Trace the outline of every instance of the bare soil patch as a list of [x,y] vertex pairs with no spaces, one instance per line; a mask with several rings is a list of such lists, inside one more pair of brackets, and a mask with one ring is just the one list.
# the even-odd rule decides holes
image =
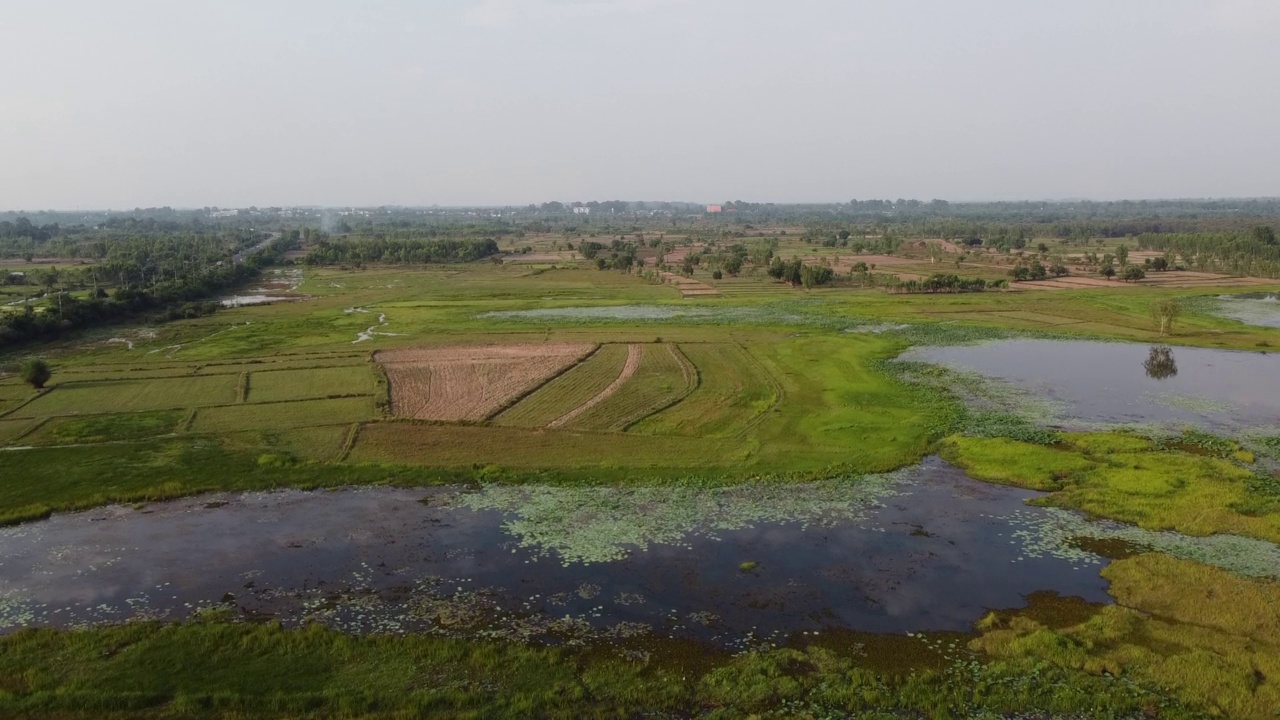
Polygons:
[[394,415],[419,419],[449,421],[479,421],[484,420],[530,390],[583,359],[596,347],[590,344],[529,344],[517,345],[398,349],[378,351],[373,358],[386,369],[391,391],[391,408]]
[[640,364],[643,354],[642,346],[631,343],[628,347],[628,354],[623,367],[618,377],[598,394],[564,415],[548,424],[549,429],[560,427],[572,421],[585,412],[615,394],[635,373]]

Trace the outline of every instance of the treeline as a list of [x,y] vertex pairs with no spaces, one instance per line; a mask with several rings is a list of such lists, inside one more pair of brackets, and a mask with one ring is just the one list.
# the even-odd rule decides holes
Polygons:
[[[163,271],[171,265],[168,259],[143,252],[136,257],[137,265],[130,268],[118,263],[108,272],[117,273],[121,285],[109,294],[102,288],[94,288],[87,298],[77,298],[69,294],[73,282],[70,277],[45,293],[48,304],[38,313],[30,304],[21,311],[0,315],[0,349],[29,341],[54,339],[67,333],[145,314],[153,314],[158,320],[205,315],[216,311],[220,303],[208,301],[215,295],[240,285],[258,276],[262,268],[280,261],[284,252],[294,246],[293,238],[281,237],[236,262],[233,252],[226,252],[214,263],[189,266],[171,275]],[[172,246],[153,239],[151,248]]]
[[981,278],[971,277],[963,277],[953,274],[941,274],[935,273],[922,280],[912,280],[899,281],[888,288],[891,292],[900,293],[957,293],[982,292],[991,289],[1002,289],[1008,287],[1008,281],[1003,279],[987,281]]
[[497,254],[500,249],[493,238],[459,239],[402,239],[367,237],[353,237],[339,240],[323,239],[314,242],[304,260],[307,265],[323,265],[379,263],[406,264],[430,264],[471,262]]
[[1272,278],[1280,277],[1280,241],[1274,228],[1266,225],[1259,225],[1242,232],[1220,233],[1192,233],[1142,234],[1137,239],[1138,248],[1163,251],[1180,265],[1193,269]]

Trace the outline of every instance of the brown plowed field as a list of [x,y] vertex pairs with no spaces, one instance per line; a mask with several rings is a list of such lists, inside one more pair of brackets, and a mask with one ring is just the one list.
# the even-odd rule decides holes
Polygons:
[[585,412],[614,394],[635,374],[643,355],[642,346],[632,343],[628,348],[628,355],[619,376],[608,386],[596,395],[568,413],[548,424],[549,429],[560,427],[572,421]]
[[596,346],[588,344],[531,344],[519,345],[428,348],[413,348],[379,351],[374,359],[385,367],[390,385],[392,413],[398,416],[441,421],[477,421],[485,419],[524,393],[584,358]]

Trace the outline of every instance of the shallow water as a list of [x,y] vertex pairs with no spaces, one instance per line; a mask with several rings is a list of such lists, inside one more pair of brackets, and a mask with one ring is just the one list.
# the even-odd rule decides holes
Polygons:
[[1248,324],[1267,327],[1280,327],[1280,297],[1272,293],[1254,293],[1238,295],[1223,295],[1218,297],[1218,314],[1235,319]]
[[288,301],[298,300],[300,298],[295,297],[274,295],[255,294],[253,295],[238,295],[225,297],[219,300],[224,307],[238,307],[265,304]]
[[1151,423],[1165,425],[1194,425],[1211,431],[1236,432],[1252,429],[1272,431],[1280,427],[1280,354],[1179,347],[1167,348],[1142,344],[1017,339],[963,346],[914,348],[903,354],[900,359],[934,363],[1000,380],[1060,405],[1062,420],[1110,424]]
[[[655,633],[743,648],[763,639],[834,628],[889,632],[967,629],[990,608],[1021,607],[1028,593],[1047,589],[1093,601],[1108,600],[1097,565],[1029,551],[1017,534],[1028,516],[1046,511],[1023,505],[1033,492],[975,482],[933,458],[916,469],[883,479],[875,493],[859,492],[853,480],[844,510],[832,484],[809,493],[805,486],[787,486],[793,504],[780,502],[776,485],[754,492],[738,488],[678,502],[696,508],[681,522],[679,509],[614,488],[616,495],[563,518],[566,534],[585,527],[613,539],[614,550],[588,563],[570,551],[575,540],[559,538],[545,512],[556,490],[539,489],[534,507],[521,512],[470,508],[496,505],[459,488],[417,489],[366,488],[324,492],[291,491],[211,496],[154,504],[138,510],[115,506],[0,530],[0,631],[35,625],[73,626],[138,618],[182,619],[201,608],[220,607],[253,617],[272,617],[290,625],[310,620],[357,632],[427,632],[564,641],[568,637],[618,637]],[[655,525],[642,520],[646,511],[661,516]],[[578,495],[561,498],[568,507],[579,503]]]

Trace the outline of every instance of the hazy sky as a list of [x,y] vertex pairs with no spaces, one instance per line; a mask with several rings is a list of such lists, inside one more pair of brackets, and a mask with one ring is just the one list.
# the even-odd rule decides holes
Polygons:
[[0,14],[0,209],[160,206],[512,204],[551,200],[834,201],[880,197],[970,199],[1280,196],[1280,0],[566,0],[272,1],[9,0]]

